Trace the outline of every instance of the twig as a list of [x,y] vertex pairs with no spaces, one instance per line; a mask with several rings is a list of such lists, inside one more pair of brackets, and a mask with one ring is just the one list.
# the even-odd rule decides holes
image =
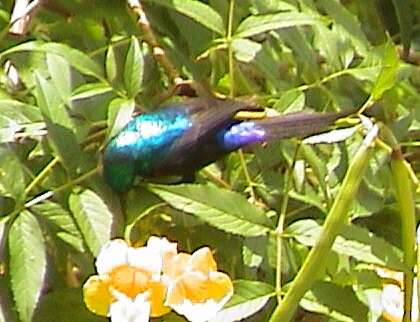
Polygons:
[[142,5],[139,0],[127,0],[127,2],[132,11],[138,16],[138,22],[144,34],[144,39],[146,43],[150,46],[152,50],[152,54],[156,61],[160,64],[167,74],[171,81],[171,82],[175,84],[182,83],[183,81],[178,72],[166,55],[163,49],[159,44],[150,25],[149,21],[145,13]]

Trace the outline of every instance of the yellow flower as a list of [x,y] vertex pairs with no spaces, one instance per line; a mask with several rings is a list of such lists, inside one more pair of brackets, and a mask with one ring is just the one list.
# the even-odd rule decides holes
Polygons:
[[228,275],[217,271],[217,265],[209,248],[205,247],[195,251],[192,255],[185,253],[177,253],[176,243],[171,243],[165,238],[151,237],[148,241],[146,246],[137,248],[130,247],[122,240],[114,240],[107,243],[101,250],[96,260],[96,267],[98,274],[89,278],[84,285],[84,300],[88,309],[99,315],[110,317],[112,322],[147,322],[152,317],[159,317],[169,312],[171,308],[193,322],[204,322],[214,317],[217,313],[231,297],[233,293],[233,285]]
[[196,322],[206,321],[214,317],[217,313],[231,297],[233,293],[233,285],[228,275],[217,271],[217,265],[209,248],[205,247],[194,252],[192,255],[184,253],[174,254],[167,254],[163,262],[163,269],[164,279],[168,285],[168,291],[165,304],[173,308],[176,312],[185,316],[189,321]]
[[155,317],[161,316],[169,312],[170,308],[164,304],[167,290],[166,285],[161,281],[162,263],[165,254],[176,254],[176,244],[171,243],[164,238],[151,237],[145,247],[134,248],[130,247],[122,240],[112,240],[102,247],[95,264],[98,274],[89,278],[84,285],[84,300],[88,309],[99,315],[111,317],[111,321],[132,321],[139,322],[148,321],[150,316]]

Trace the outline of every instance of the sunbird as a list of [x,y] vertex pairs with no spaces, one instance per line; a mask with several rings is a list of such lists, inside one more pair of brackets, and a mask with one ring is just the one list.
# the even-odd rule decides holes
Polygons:
[[[132,186],[136,175],[148,179],[170,177],[191,178],[197,170],[221,158],[231,152],[250,145],[284,138],[309,136],[324,131],[334,122],[348,113],[308,113],[302,112],[270,117],[261,117],[253,118],[252,115],[261,115],[262,109],[253,103],[236,100],[225,100],[213,98],[195,98],[176,103],[136,116],[123,127],[106,145],[103,156],[103,167],[104,179],[112,189],[118,192],[125,192]],[[249,114],[250,118],[240,119],[241,112],[245,115]]]

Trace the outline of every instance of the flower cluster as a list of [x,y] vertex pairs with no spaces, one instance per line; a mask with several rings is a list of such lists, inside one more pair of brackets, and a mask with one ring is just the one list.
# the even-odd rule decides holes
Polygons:
[[209,320],[220,310],[233,294],[233,286],[229,276],[217,270],[217,266],[210,249],[206,247],[200,249],[191,254],[178,252],[176,243],[171,243],[165,238],[160,238],[152,236],[148,241],[146,246],[136,248],[130,247],[122,240],[112,240],[102,247],[96,261],[96,267],[98,274],[90,277],[84,285],[84,300],[89,310],[99,315],[110,316],[112,322],[138,322],[149,321],[149,317],[158,317],[167,313],[172,309],[186,317],[189,321],[202,322]]

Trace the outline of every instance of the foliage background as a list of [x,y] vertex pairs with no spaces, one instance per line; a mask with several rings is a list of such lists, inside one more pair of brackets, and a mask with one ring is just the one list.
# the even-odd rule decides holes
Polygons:
[[[377,267],[398,271],[408,269],[402,236],[414,235],[414,230],[401,225],[398,195],[411,195],[411,184],[397,185],[393,178],[388,147],[401,146],[414,189],[418,188],[420,99],[420,1],[312,0],[211,0],[207,1],[149,0],[142,3],[152,28],[147,30],[138,25],[136,13],[123,1],[74,0],[44,1],[32,16],[26,35],[9,34],[13,1],[0,1],[0,150],[0,321],[101,321],[83,307],[80,285],[94,271],[93,260],[101,245],[112,237],[121,236],[134,244],[141,244],[152,234],[167,236],[188,252],[207,244],[214,249],[220,267],[236,280],[236,295],[230,306],[238,318],[257,312],[249,321],[267,321],[276,304],[275,286],[280,277],[287,290],[311,247],[322,233],[320,228],[340,188],[347,169],[363,137],[360,131],[341,143],[312,145],[286,140],[229,156],[199,173],[196,184],[165,186],[140,184],[125,195],[116,195],[105,185],[98,170],[103,143],[128,121],[131,115],[180,98],[181,94],[194,90],[200,95],[212,93],[234,97],[254,95],[264,105],[283,113],[310,109],[322,112],[352,108],[365,111],[373,122],[382,122],[398,142],[384,135],[374,149],[343,230],[328,257],[318,259],[326,268],[300,302],[301,308],[294,318],[345,321],[376,321],[381,317],[380,294],[383,282],[376,272]],[[151,30],[174,68],[162,68],[154,58],[147,35]],[[419,201],[418,192],[406,206],[414,210]],[[16,68],[20,80],[13,80],[10,63]],[[182,321],[181,317],[170,315],[164,321]],[[283,238],[276,239],[275,229],[283,232]]]

